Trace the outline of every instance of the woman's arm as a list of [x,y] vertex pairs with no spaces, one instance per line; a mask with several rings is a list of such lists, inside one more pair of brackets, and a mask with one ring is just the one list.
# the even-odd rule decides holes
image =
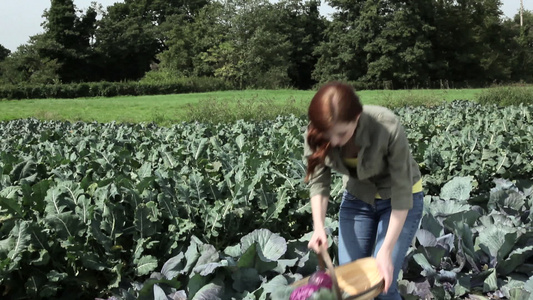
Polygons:
[[313,234],[308,244],[308,248],[312,249],[317,253],[319,252],[322,245],[327,245],[327,237],[324,226],[329,197],[325,196],[321,194],[312,195],[311,200],[312,216],[313,220],[314,230]]
[[408,212],[408,210],[401,210],[393,209],[391,213],[389,224],[383,245],[382,246],[380,251],[384,249],[386,251],[391,254],[393,249],[403,228]]
[[320,194],[317,194],[311,198],[311,204],[313,223],[315,229],[320,228],[324,228],[325,219],[328,203],[328,197],[325,196]]

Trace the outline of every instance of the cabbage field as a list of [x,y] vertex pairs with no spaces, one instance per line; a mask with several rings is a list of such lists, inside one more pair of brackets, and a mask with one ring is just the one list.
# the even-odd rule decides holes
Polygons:
[[[304,183],[303,132],[307,121],[304,117],[286,116],[269,121],[222,124],[182,123],[163,128],[153,124],[75,123],[29,119],[0,122],[0,299],[284,299],[291,283],[316,271],[317,257],[306,248],[312,229],[308,191]],[[411,107],[396,109],[406,128],[415,159],[419,162],[426,191],[425,210],[420,229],[410,249],[401,275],[400,288],[405,299],[533,299],[533,116],[533,106],[494,107],[456,101],[433,108]],[[331,255],[335,261],[337,225],[336,217],[342,190],[341,178],[336,176],[332,185],[332,199],[328,209],[327,227],[330,233]]]

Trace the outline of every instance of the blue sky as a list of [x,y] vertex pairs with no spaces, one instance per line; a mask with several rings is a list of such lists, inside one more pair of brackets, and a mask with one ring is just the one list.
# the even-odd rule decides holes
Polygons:
[[[28,41],[30,36],[43,32],[41,25],[43,21],[42,15],[44,10],[50,7],[50,0],[0,0],[0,44],[14,52],[19,45],[29,42]],[[515,15],[519,10],[520,0],[502,0],[503,3],[502,10],[506,16],[511,17]],[[80,9],[85,10],[93,1],[101,4],[106,7],[116,2],[124,2],[119,0],[74,0],[74,4]],[[333,9],[322,1],[321,12],[324,16],[332,13]],[[533,0],[523,0],[525,10],[533,10]]]

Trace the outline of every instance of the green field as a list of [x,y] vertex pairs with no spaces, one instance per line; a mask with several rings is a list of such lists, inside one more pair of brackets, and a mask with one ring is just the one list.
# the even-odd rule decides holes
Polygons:
[[[281,106],[291,102],[304,112],[315,91],[283,90],[246,90],[244,91],[227,91],[204,93],[145,96],[126,96],[110,98],[47,99],[25,100],[14,100],[0,101],[0,120],[10,120],[28,118],[36,118],[42,120],[54,120],[112,122],[110,121],[135,123],[142,122],[154,122],[162,125],[166,125],[176,122],[191,120],[191,107],[198,107],[205,104],[209,101],[226,102],[230,105],[234,105],[239,101],[266,102]],[[414,99],[417,104],[426,99],[451,101],[456,99],[467,100],[475,100],[483,89],[449,89],[447,90],[400,90],[396,91],[384,90],[373,90],[357,92],[363,103],[385,105],[394,101],[408,102]]]
[[[305,117],[284,116],[272,121],[243,121],[226,124],[199,123],[193,122],[161,127],[154,124],[76,123],[30,119],[0,122],[0,289],[1,299],[186,299],[285,300],[293,282],[316,271],[318,263],[316,255],[307,248],[313,229],[308,186],[304,181],[306,166],[303,150],[303,131],[308,122]],[[395,112],[402,120],[413,158],[419,164],[424,190],[424,211],[419,230],[409,249],[399,286],[403,299],[489,299],[526,300],[533,294],[533,166],[533,105],[517,105],[497,108],[469,101],[456,101],[435,106],[396,108]],[[332,261],[338,262],[338,211],[342,202],[343,180],[341,176],[332,176],[330,197],[325,222]]]

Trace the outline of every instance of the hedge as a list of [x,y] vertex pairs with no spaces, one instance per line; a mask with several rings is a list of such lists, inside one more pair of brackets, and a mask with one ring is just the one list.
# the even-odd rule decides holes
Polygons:
[[6,85],[0,86],[0,99],[14,100],[19,99],[69,98],[96,97],[132,96],[164,94],[193,93],[227,90],[235,89],[231,84],[224,80],[215,78],[199,77],[193,78],[185,78],[177,80],[173,82],[150,83],[144,82],[97,82],[83,83],[26,85]]

